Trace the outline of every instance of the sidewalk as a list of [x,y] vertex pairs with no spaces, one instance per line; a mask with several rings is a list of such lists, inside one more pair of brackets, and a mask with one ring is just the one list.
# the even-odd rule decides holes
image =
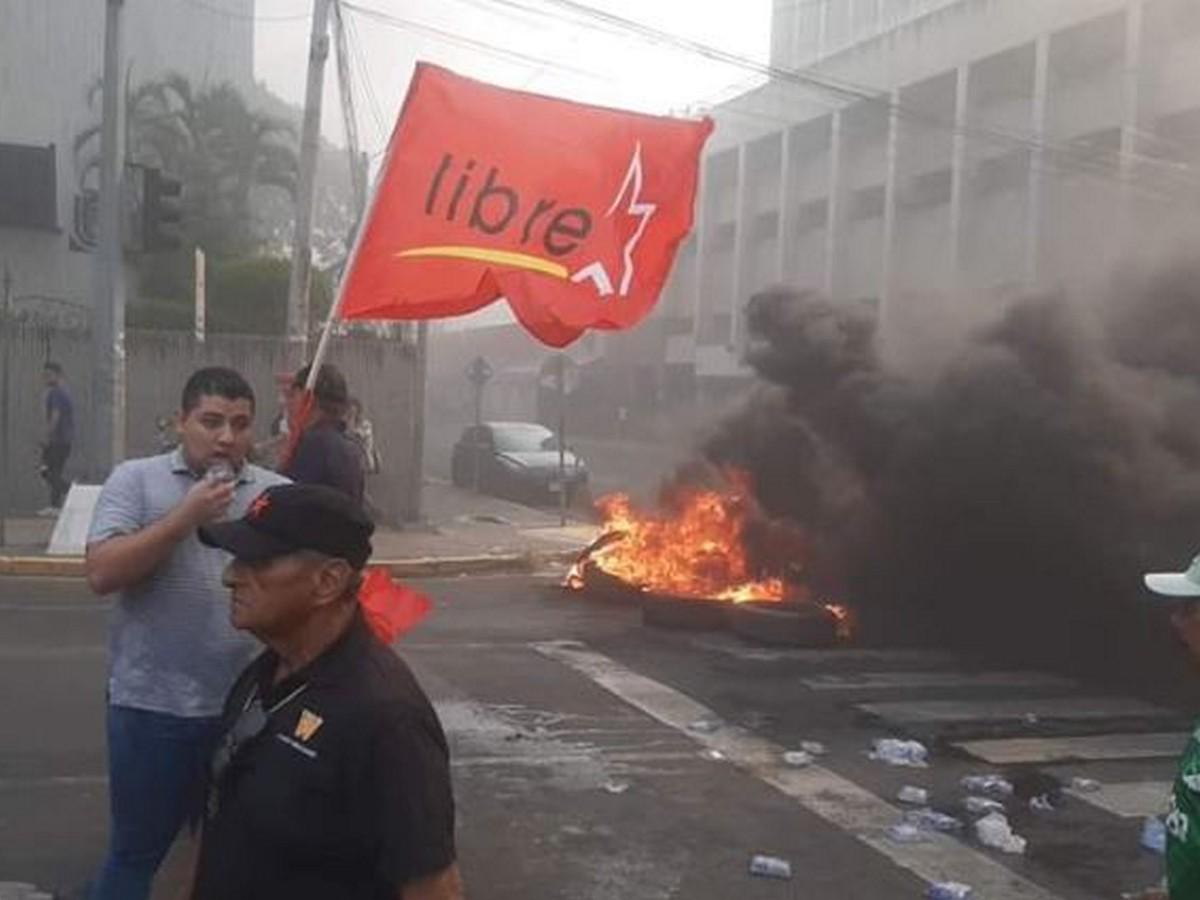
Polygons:
[[[567,561],[597,535],[596,527],[572,516],[564,528],[556,511],[540,510],[460,489],[440,480],[428,479],[423,490],[423,521],[400,528],[379,528],[374,537],[373,564],[389,566],[399,576],[519,571]],[[0,575],[81,576],[83,567],[80,557],[51,557],[45,553],[55,523],[53,519],[11,518],[6,523],[7,544],[0,548]]]

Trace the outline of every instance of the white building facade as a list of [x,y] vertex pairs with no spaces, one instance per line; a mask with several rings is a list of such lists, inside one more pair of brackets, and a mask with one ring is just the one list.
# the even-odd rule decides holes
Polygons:
[[869,299],[880,304],[885,340],[903,344],[939,305],[1097,276],[1126,259],[1200,239],[1200,2],[1185,0],[774,0],[772,78],[767,84],[713,110],[718,126],[704,162],[696,230],[683,248],[656,317],[667,385],[743,378],[741,308],[755,291],[779,282],[823,290],[835,299]]

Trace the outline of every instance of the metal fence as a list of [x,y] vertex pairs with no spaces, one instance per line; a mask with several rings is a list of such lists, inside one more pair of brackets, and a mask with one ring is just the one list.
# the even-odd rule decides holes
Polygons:
[[[58,323],[50,325],[18,320],[3,323],[2,347],[9,363],[9,424],[8,497],[14,514],[27,514],[45,505],[48,493],[37,473],[40,458],[38,444],[45,430],[43,365],[48,359],[61,363],[76,410],[76,440],[66,473],[72,480],[97,482],[104,474],[94,470],[93,440],[95,417],[91,393],[92,347],[87,328]],[[134,331],[127,333],[127,384],[126,453],[131,457],[157,452],[157,419],[177,412],[181,390],[188,376],[197,368],[210,365],[226,365],[241,372],[253,386],[258,402],[256,429],[260,439],[277,411],[276,375],[288,370],[287,346],[282,338],[224,335],[211,336],[202,343],[185,333]],[[383,464],[381,473],[370,478],[367,488],[384,521],[394,522],[418,515],[419,492],[409,490],[413,476],[416,418],[422,399],[418,396],[416,355],[410,343],[358,335],[334,338],[329,360],[344,371],[352,393],[360,399],[373,425]]]

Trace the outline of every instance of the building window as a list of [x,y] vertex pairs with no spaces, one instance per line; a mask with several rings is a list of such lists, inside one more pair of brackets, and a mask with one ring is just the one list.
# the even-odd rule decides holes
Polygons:
[[54,231],[58,231],[57,212],[56,157],[54,145],[43,147],[0,143],[0,227],[10,227]]

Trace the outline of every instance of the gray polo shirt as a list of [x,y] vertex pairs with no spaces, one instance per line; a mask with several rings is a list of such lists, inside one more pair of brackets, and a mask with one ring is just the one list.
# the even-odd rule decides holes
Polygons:
[[[235,630],[230,623],[228,594],[220,579],[230,557],[225,552],[203,546],[194,532],[177,545],[161,566],[142,583],[117,593],[110,624],[109,703],[186,717],[218,716],[230,685],[261,648],[251,636]],[[180,451],[121,463],[106,481],[97,504],[88,538],[89,544],[138,531],[159,520],[180,503],[196,481]],[[267,487],[288,482],[284,477],[252,465],[243,466],[228,517],[241,518],[251,502]]]

